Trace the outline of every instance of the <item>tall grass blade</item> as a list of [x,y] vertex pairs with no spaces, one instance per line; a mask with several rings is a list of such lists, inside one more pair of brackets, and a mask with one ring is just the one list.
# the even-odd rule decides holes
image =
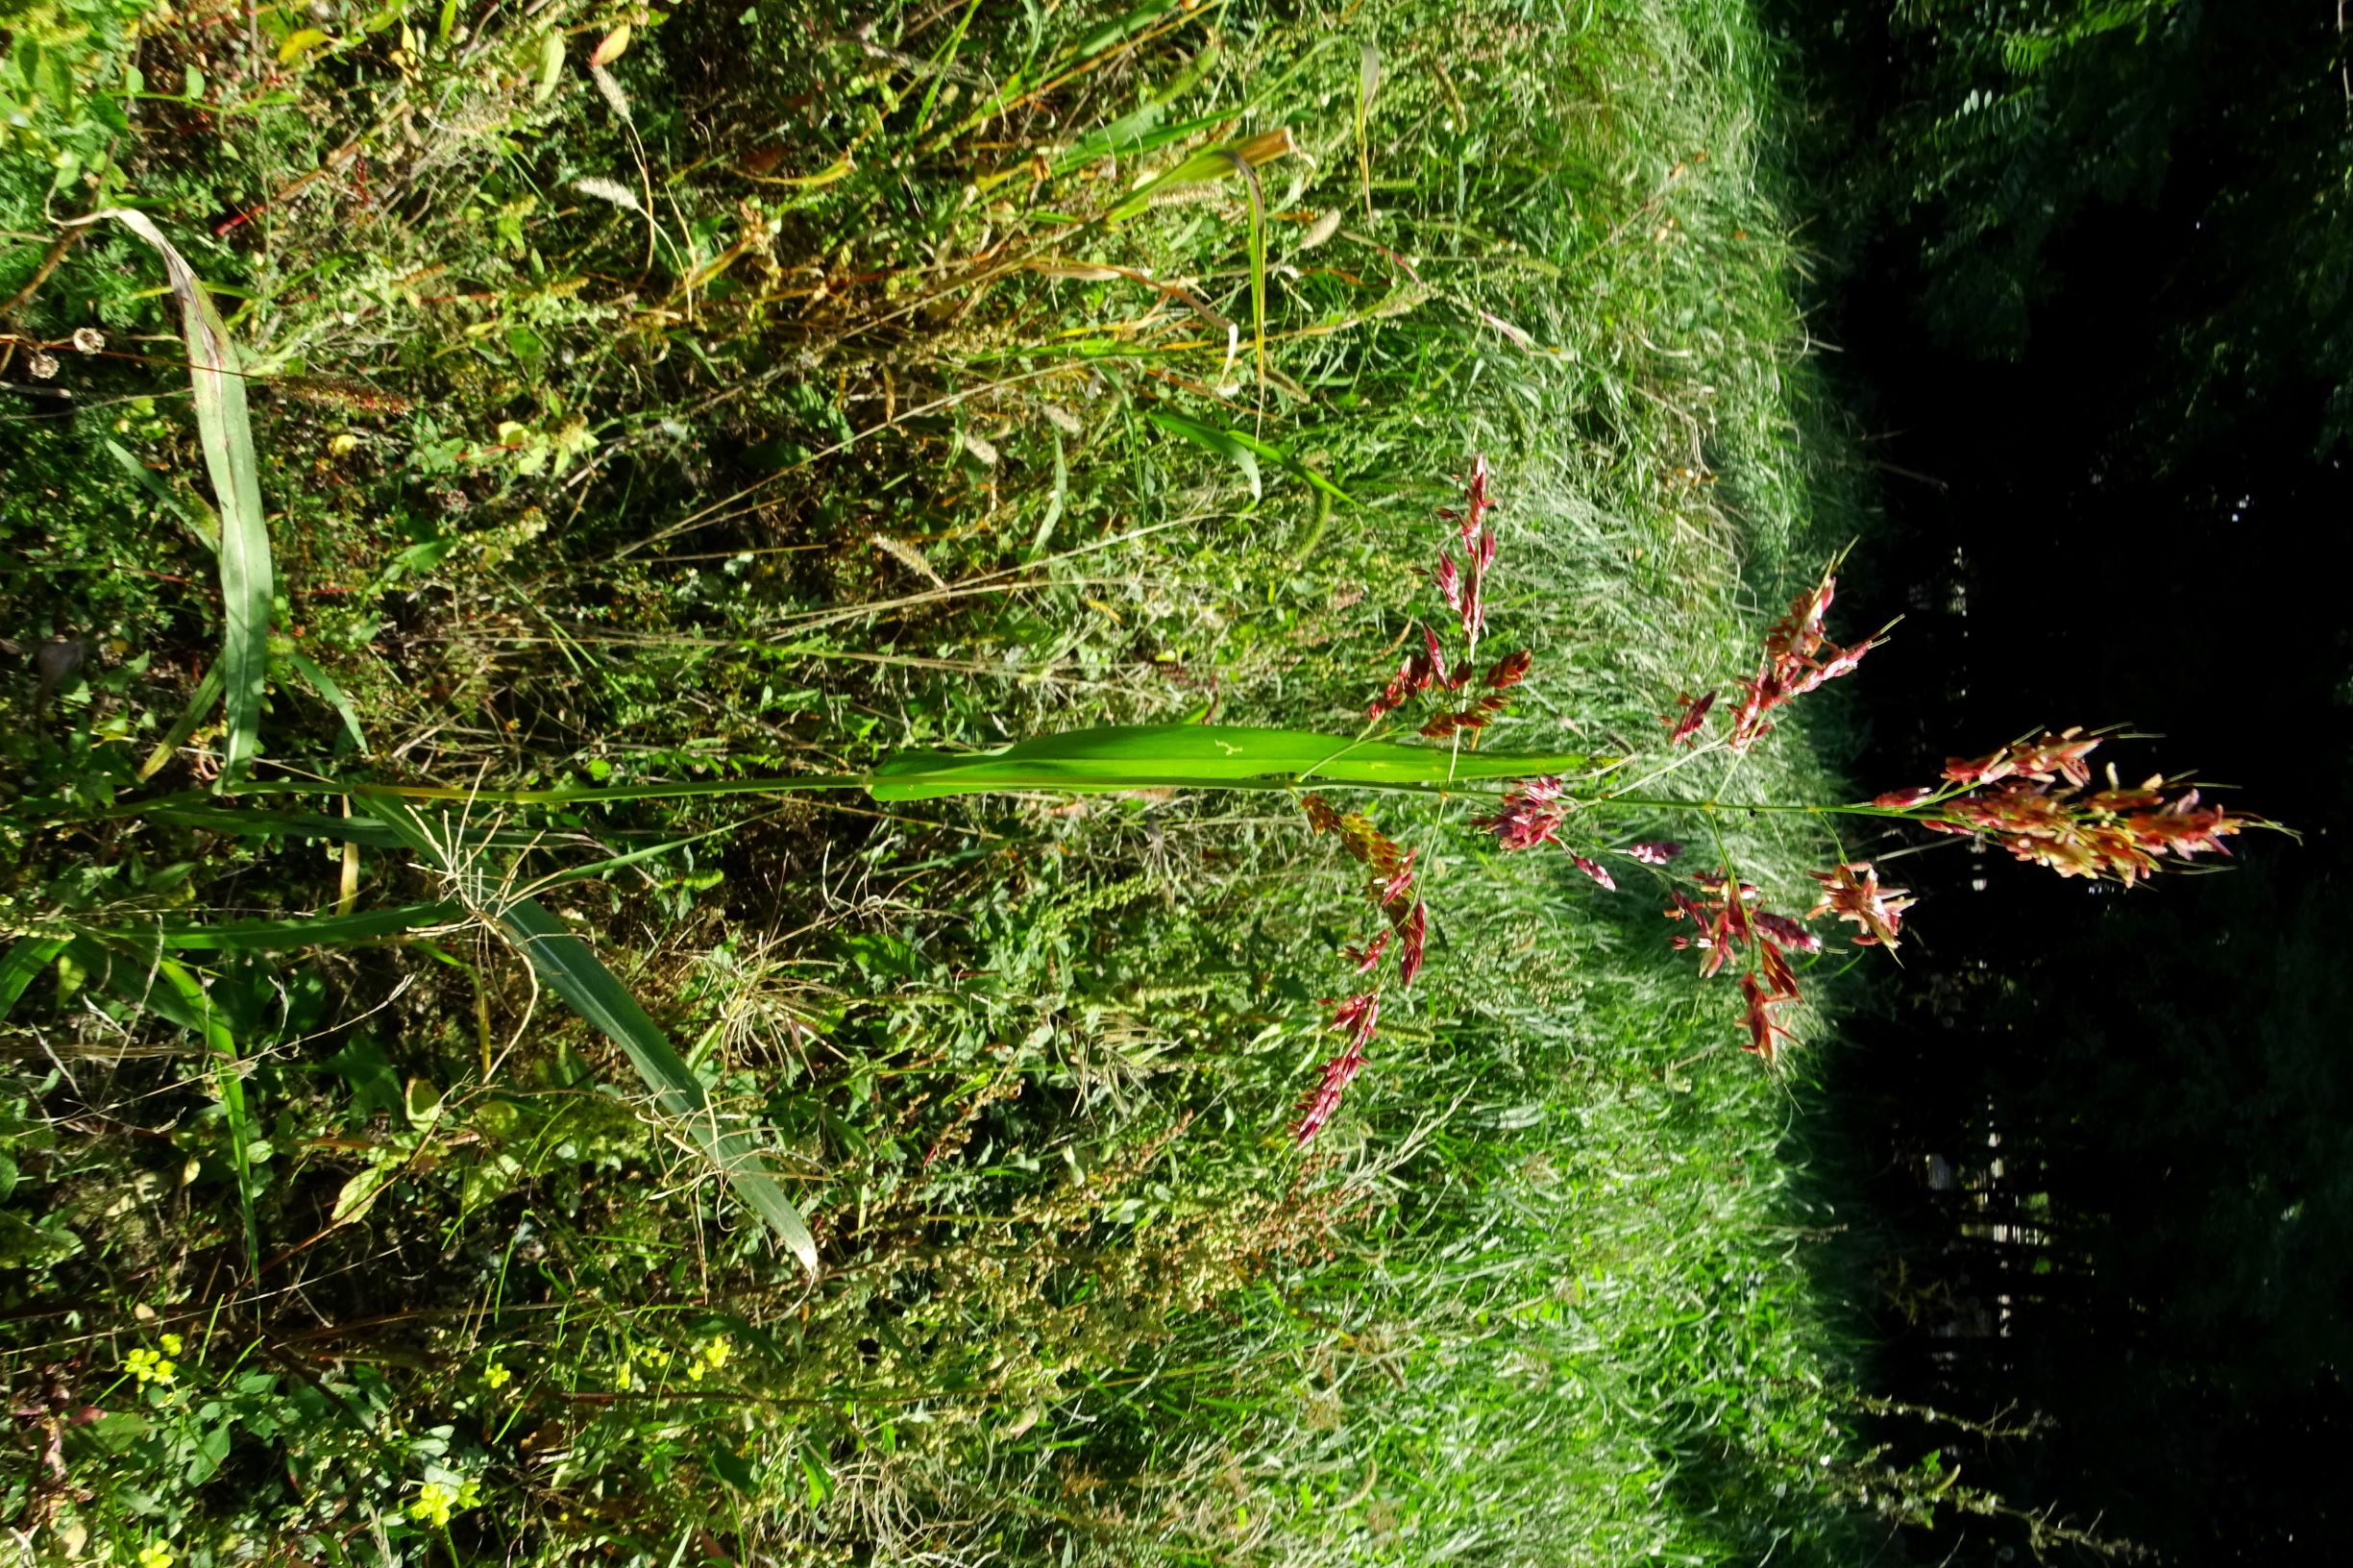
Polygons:
[[85,972],[87,982],[104,987],[125,1001],[199,1036],[211,1058],[216,1090],[223,1104],[233,1172],[236,1181],[249,1269],[257,1264],[260,1256],[250,1145],[255,1136],[234,1038],[228,1020],[195,973],[177,961],[159,956],[134,957],[86,932],[63,943],[61,955]]
[[68,944],[70,939],[26,936],[16,940],[0,959],[0,1019],[5,1019],[30,984]]
[[215,1085],[223,1105],[247,1253],[249,1275],[257,1269],[261,1256],[255,1204],[256,1184],[252,1164],[253,1125],[234,1037],[227,1019],[194,973],[177,961],[158,958],[153,966],[155,975],[191,1017],[212,1059]]
[[[376,848],[406,848],[409,842],[375,816],[339,817],[319,813],[228,807],[203,799],[172,798],[135,803],[135,809],[110,811],[107,816],[136,815],[184,827],[242,837],[288,837],[333,843],[355,844]],[[509,827],[483,831],[473,842],[478,848],[527,848],[547,843],[547,835]],[[325,793],[369,795],[365,785],[339,785]],[[464,791],[451,790],[446,797],[462,799]]]
[[331,916],[305,916],[275,919],[200,923],[171,920],[145,927],[90,933],[102,940],[142,948],[180,951],[257,952],[355,943],[465,919],[464,907],[453,899],[416,903]]
[[194,493],[183,495],[165,486],[159,478],[130,451],[110,438],[102,444],[123,472],[182,522],[206,551],[218,553],[220,527],[218,514]]
[[1256,453],[1232,432],[1210,426],[1186,416],[1164,410],[1152,410],[1145,415],[1150,422],[1233,463],[1244,476],[1255,502],[1262,499],[1262,484]]
[[221,699],[224,686],[221,664],[216,662],[202,676],[185,708],[154,747],[137,772],[137,776],[143,783],[166,767],[180,747],[186,742]]
[[363,755],[368,749],[366,739],[354,705],[339,684],[313,661],[300,651],[290,651],[287,657],[297,673],[333,707],[355,749]]
[[144,212],[110,208],[81,221],[116,220],[159,253],[181,310],[196,419],[220,521],[219,561],[224,611],[223,670],[227,726],[223,773],[233,779],[245,772],[258,751],[260,716],[267,681],[267,634],[276,583],[239,356],[225,325],[191,268]]
[[[663,1031],[591,949],[535,900],[525,898],[502,904],[490,913],[524,954],[540,979],[625,1052],[664,1113],[677,1119],[685,1132],[811,1274],[819,1269],[817,1250],[807,1224],[765,1163],[751,1135],[742,1128],[720,1126],[715,1106],[691,1067],[673,1048]],[[466,846],[449,839],[437,839],[414,807],[393,802],[381,818],[426,864],[447,874],[463,875]]]

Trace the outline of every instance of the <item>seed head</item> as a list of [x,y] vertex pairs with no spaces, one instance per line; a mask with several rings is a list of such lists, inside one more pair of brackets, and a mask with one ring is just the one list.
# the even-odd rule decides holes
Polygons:
[[1893,951],[1898,945],[1902,913],[1914,903],[1903,889],[1882,887],[1871,863],[1840,863],[1833,871],[1810,873],[1825,889],[1821,899],[1809,913],[1808,919],[1827,913],[1856,925],[1861,933],[1852,939],[1855,945],[1884,946]]
[[1565,784],[1556,775],[1517,782],[1501,798],[1498,811],[1491,816],[1474,819],[1475,824],[1492,831],[1505,852],[1518,852],[1556,841],[1568,810],[1558,803]]

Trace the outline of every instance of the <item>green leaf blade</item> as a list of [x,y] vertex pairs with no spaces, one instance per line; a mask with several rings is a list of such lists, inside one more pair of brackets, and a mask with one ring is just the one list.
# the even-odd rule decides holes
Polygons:
[[204,923],[166,921],[150,926],[93,933],[104,941],[140,949],[180,951],[257,952],[357,943],[401,934],[422,927],[451,923],[464,918],[463,908],[452,899],[360,911],[339,916],[297,916],[283,919]]
[[223,773],[230,779],[242,775],[259,750],[259,724],[268,673],[268,629],[275,591],[274,564],[258,483],[258,462],[253,439],[241,359],[226,326],[192,269],[145,212],[110,208],[80,222],[114,219],[159,253],[180,309],[200,441],[217,505],[220,527],[218,553],[224,615],[223,668],[227,727]]
[[0,1019],[5,1019],[30,984],[61,953],[68,947],[70,939],[26,936],[14,942],[0,960]]
[[[766,1164],[752,1136],[741,1127],[723,1127],[699,1077],[671,1045],[664,1031],[586,944],[536,900],[523,897],[496,911],[497,921],[528,961],[538,978],[624,1051],[664,1113],[678,1119],[687,1135],[812,1275],[820,1268],[816,1245],[807,1224]],[[436,840],[415,809],[404,802],[388,802],[382,819],[426,864],[445,872],[460,870],[453,861],[466,850]]]
[[1105,726],[1041,738],[981,754],[909,752],[891,759],[875,772],[870,791],[877,801],[900,801],[1001,790],[1038,789],[1080,793],[1145,788],[1288,789],[1316,784],[1434,791],[1463,782],[1584,772],[1595,762],[1588,754],[1461,751],[1379,741],[1358,741],[1309,731],[1191,724]]

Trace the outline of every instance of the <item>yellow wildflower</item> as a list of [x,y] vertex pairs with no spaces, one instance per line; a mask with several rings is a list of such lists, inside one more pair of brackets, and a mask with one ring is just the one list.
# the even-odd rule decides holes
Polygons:
[[164,1356],[176,1358],[183,1353],[184,1346],[182,1336],[172,1333],[164,1333],[158,1337]]
[[173,1568],[177,1556],[168,1545],[160,1542],[151,1542],[139,1550],[135,1559],[139,1568]]
[[731,1349],[730,1342],[724,1335],[711,1340],[702,1347],[702,1357],[713,1370],[723,1367],[728,1359]]
[[442,1528],[448,1525],[455,1508],[461,1506],[459,1492],[442,1482],[429,1482],[423,1484],[417,1496],[408,1506],[407,1511],[411,1519],[435,1528]]
[[176,1362],[153,1350],[142,1348],[131,1351],[125,1360],[125,1369],[142,1384],[153,1383],[167,1385],[175,1381]]
[[486,1367],[483,1375],[485,1384],[491,1390],[496,1390],[503,1386],[511,1378],[511,1372],[501,1363],[493,1362]]

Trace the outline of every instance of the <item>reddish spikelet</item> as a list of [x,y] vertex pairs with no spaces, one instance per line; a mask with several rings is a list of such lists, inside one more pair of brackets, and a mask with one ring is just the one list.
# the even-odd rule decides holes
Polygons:
[[1481,707],[1434,715],[1417,733],[1431,739],[1447,739],[1458,733],[1467,732],[1475,737],[1492,722],[1494,710],[1502,705],[1501,699],[1491,695],[1482,699]]
[[1691,935],[1670,937],[1670,945],[1677,950],[1697,950],[1702,953],[1701,975],[1704,980],[1720,972],[1733,945],[1733,940],[1725,909],[1721,903],[1702,903],[1678,891],[1671,893],[1672,906],[1664,914],[1669,919],[1688,919],[1694,927]]
[[1926,787],[1915,787],[1884,793],[1874,797],[1872,804],[1876,807],[1895,810],[1907,809],[1929,797],[1935,791]]
[[1748,906],[1760,896],[1753,884],[1736,882],[1721,871],[1697,874],[1692,880],[1710,896],[1701,900],[1678,891],[1671,893],[1672,906],[1664,914],[1669,919],[1689,920],[1694,928],[1693,935],[1672,937],[1669,943],[1677,950],[1695,949],[1703,953],[1701,975],[1705,979],[1721,971],[1730,954],[1740,947],[1757,944],[1754,916]]
[[1361,1052],[1351,1049],[1324,1064],[1320,1084],[1302,1105],[1300,1116],[1291,1129],[1295,1142],[1304,1145],[1316,1137],[1336,1111],[1349,1084],[1366,1063]]
[[1582,855],[1572,852],[1571,859],[1576,868],[1606,891],[1616,891],[1616,886],[1608,871],[1597,863]]
[[1771,1015],[1772,1007],[1792,998],[1774,994],[1761,985],[1753,974],[1744,974],[1741,978],[1744,1005],[1743,1022],[1750,1039],[1743,1048],[1760,1056],[1771,1066],[1777,1060],[1778,1039],[1793,1039],[1788,1030],[1774,1021]]
[[1352,944],[1342,946],[1342,952],[1360,974],[1367,972],[1378,966],[1385,954],[1391,933],[1384,929],[1361,948]]
[[1976,759],[1949,758],[1941,776],[1949,783],[1972,786],[1994,783],[2007,776],[2012,770],[2007,747]]
[[1805,690],[1810,690],[1828,680],[1839,678],[1853,672],[1875,644],[1868,640],[1839,650],[1832,658],[1820,666]]
[[1776,913],[1757,910],[1750,917],[1755,930],[1770,947],[1785,948],[1809,953],[1819,952],[1823,944],[1820,938],[1793,919]]
[[2062,875],[2111,880],[2130,885],[2161,870],[2163,855],[2188,858],[2202,852],[2228,852],[2221,841],[2261,819],[2233,817],[2220,807],[2203,806],[2194,789],[2165,804],[2162,778],[2151,778],[2137,788],[2112,787],[2086,796],[2074,786],[2055,787],[2048,779],[2067,776],[2062,760],[2047,755],[2026,760],[2044,763],[2043,781],[2020,772],[2016,747],[1994,758],[1990,769],[1968,763],[1966,769],[1992,772],[1998,782],[1979,785],[1944,806],[1942,818],[1924,821],[1921,825],[1941,831],[1981,835],[1995,841],[2021,861],[2044,866]]
[[1458,616],[1461,612],[1463,585],[1461,572],[1451,551],[1442,551],[1438,567],[1434,575],[1434,583],[1447,606]]
[[1408,656],[1401,664],[1398,672],[1367,708],[1368,722],[1375,723],[1403,706],[1415,695],[1428,689],[1432,682],[1433,673],[1424,654],[1416,653]]
[[1679,695],[1678,700],[1683,709],[1679,716],[1663,718],[1661,722],[1669,725],[1672,731],[1669,741],[1670,747],[1692,741],[1703,726],[1719,695],[1712,690],[1696,698],[1687,694]]
[[1975,786],[1990,785],[2014,776],[2049,785],[2063,779],[2071,786],[2080,788],[2089,785],[2090,772],[2086,758],[2100,743],[2100,735],[2086,735],[2082,726],[2072,726],[2063,731],[2047,731],[2033,739],[2018,742],[1978,759],[1949,759],[1943,775],[1949,783]]
[[1504,656],[1491,667],[1484,677],[1483,684],[1492,691],[1501,692],[1518,684],[1526,678],[1532,666],[1532,653],[1525,649]]
[[1663,867],[1681,855],[1684,846],[1678,841],[1650,841],[1633,844],[1627,852],[1639,863],[1655,867]]
[[1693,882],[1722,899],[1728,889],[1736,888],[1739,898],[1745,902],[1754,902],[1761,896],[1756,885],[1742,881],[1734,884],[1722,867],[1715,872],[1693,873]]
[[1836,577],[1827,572],[1814,589],[1792,600],[1789,613],[1770,627],[1765,645],[1768,658],[1775,662],[1810,660],[1825,643],[1825,619],[1835,595]]
[[1465,677],[1449,678],[1438,638],[1434,630],[1425,625],[1423,629],[1427,662],[1424,667],[1434,684],[1451,691],[1459,688]]
[[2205,851],[2228,854],[2221,838],[2239,832],[2249,819],[2232,819],[2222,808],[2199,806],[2199,793],[2194,790],[2175,801],[2157,810],[2136,813],[2125,818],[2125,827],[2141,846],[2154,854],[2168,852],[2184,858]]
[[1344,1036],[1351,1050],[1361,1052],[1377,1029],[1380,1007],[1380,992],[1375,991],[1337,1000],[1327,1000],[1322,1004],[1335,1010],[1326,1027]]
[[1736,751],[1744,751],[1775,727],[1762,717],[1786,699],[1786,692],[1769,670],[1752,679],[1741,683],[1742,701],[1735,711],[1728,745]]
[[1495,815],[1473,819],[1475,824],[1492,832],[1506,852],[1518,852],[1556,841],[1568,810],[1558,803],[1565,784],[1557,775],[1534,779],[1519,781],[1503,796]]
[[1373,824],[1369,818],[1359,812],[1351,812],[1340,818],[1337,830],[1345,849],[1358,862],[1385,877],[1392,873],[1405,858],[1405,851]]
[[1415,880],[1413,865],[1419,849],[1407,850],[1403,856],[1387,873],[1385,879],[1371,884],[1369,891],[1376,904],[1395,921],[1404,918],[1407,905],[1411,899]]
[[1835,593],[1836,576],[1826,573],[1814,589],[1792,600],[1790,611],[1768,631],[1759,674],[1740,684],[1741,697],[1728,742],[1735,751],[1744,751],[1773,729],[1765,715],[1782,705],[1853,671],[1875,643],[1870,639],[1844,649],[1832,648],[1832,656],[1826,662],[1816,657],[1826,645],[1824,622]]
[[1311,793],[1302,796],[1300,803],[1312,832],[1320,834],[1341,831],[1343,818],[1321,795]]
[[1417,899],[1401,929],[1400,976],[1402,985],[1410,987],[1417,977],[1423,965],[1427,926],[1426,905]]
[[1902,913],[1914,903],[1901,888],[1882,888],[1871,863],[1840,863],[1831,873],[1811,873],[1824,889],[1823,896],[1807,918],[1818,918],[1826,912],[1856,925],[1861,933],[1852,939],[1855,945],[1897,947]]
[[1381,994],[1376,991],[1323,1004],[1335,1010],[1327,1027],[1345,1036],[1348,1043],[1342,1052],[1325,1064],[1319,1085],[1302,1105],[1300,1117],[1291,1130],[1295,1140],[1303,1145],[1324,1128],[1337,1108],[1348,1085],[1365,1064],[1364,1050],[1378,1026]]
[[1466,486],[1464,508],[1458,517],[1458,534],[1468,567],[1458,610],[1459,621],[1464,637],[1474,649],[1484,629],[1484,581],[1495,558],[1498,541],[1492,529],[1485,525],[1485,514],[1493,504],[1488,492],[1489,469],[1483,453],[1475,455],[1473,469]]
[[1744,945],[1753,945],[1757,940],[1753,922],[1753,913],[1749,906],[1756,890],[1744,883],[1740,887],[1740,895],[1727,899],[1724,904],[1723,917],[1725,931],[1737,943]]

